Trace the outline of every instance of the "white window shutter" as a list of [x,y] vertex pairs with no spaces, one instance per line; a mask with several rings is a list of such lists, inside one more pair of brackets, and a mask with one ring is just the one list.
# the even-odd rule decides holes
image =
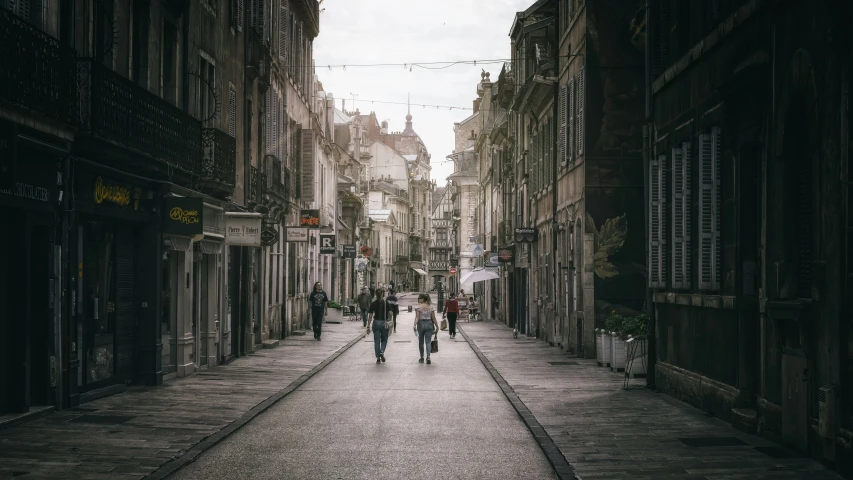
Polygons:
[[289,21],[288,16],[288,5],[290,0],[279,0],[278,37],[278,51],[280,59],[283,65],[286,65],[288,54],[287,56],[288,46],[287,37]]
[[236,92],[232,87],[229,92],[229,108],[228,129],[229,136],[236,137]]
[[265,130],[266,135],[265,139],[266,147],[266,154],[269,154],[271,150],[272,140],[272,123],[273,125],[272,116],[272,90],[271,88],[266,91],[266,100],[265,98],[266,107],[265,111],[266,115],[266,132]]
[[567,128],[568,85],[563,85],[560,91],[559,120],[560,124],[559,135],[558,139],[560,143],[559,152],[559,156],[561,165],[567,164]]
[[241,31],[243,26],[244,8],[244,0],[237,0],[237,4],[236,9],[237,9],[236,16],[236,27],[237,31]]
[[673,288],[684,289],[691,289],[691,197],[690,193],[691,171],[691,146],[689,142],[685,142],[680,146],[672,149],[672,189],[673,193],[672,212],[673,227],[672,232],[672,248],[673,252],[671,273]]
[[650,161],[650,171],[649,220],[650,224],[649,229],[650,234],[649,241],[649,284],[651,288],[666,288],[665,258],[666,247],[666,155],[660,155]]
[[578,109],[577,117],[578,121],[577,128],[577,151],[579,156],[584,154],[584,113],[585,85],[584,76],[585,78],[585,73],[582,67],[578,74],[577,99],[577,111]]
[[273,124],[272,127],[272,148],[270,153],[277,156],[278,148],[278,108],[279,100],[277,92],[273,92],[272,99],[273,100],[272,111]]
[[575,145],[574,139],[575,127],[574,129],[575,121],[575,79],[570,77],[568,87],[568,122],[567,129],[568,127],[567,138],[567,161],[570,162],[574,161],[575,155],[574,145]]
[[700,179],[701,189],[699,205],[699,263],[698,267],[699,283],[699,288],[705,290],[718,290],[720,286],[720,271],[721,249],[719,232],[720,228],[720,131],[719,127],[713,127],[710,133],[703,134],[699,136],[700,152]]
[[271,28],[270,21],[271,21],[270,17],[269,0],[262,0],[261,4],[262,10],[262,14],[263,36],[263,40],[266,45],[270,45],[270,32]]

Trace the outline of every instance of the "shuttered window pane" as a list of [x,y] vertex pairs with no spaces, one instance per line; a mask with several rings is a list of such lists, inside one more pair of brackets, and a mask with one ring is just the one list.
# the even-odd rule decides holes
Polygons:
[[691,158],[690,143],[685,143],[680,146],[672,149],[672,221],[673,225],[672,232],[673,255],[671,272],[673,288],[689,289],[691,285],[691,243],[691,200],[690,193],[691,171]]
[[568,92],[568,119],[567,146],[568,156],[567,161],[572,162],[575,157],[574,152],[575,112],[575,83],[574,78],[569,79]]
[[578,120],[577,131],[577,140],[578,144],[577,147],[578,155],[582,155],[584,151],[584,109],[585,89],[584,85],[585,83],[584,79],[585,75],[584,69],[581,69],[578,74],[578,82],[577,105],[578,112],[577,116]]
[[567,125],[568,89],[568,85],[561,86],[559,102],[560,102],[559,109],[559,139],[560,145],[559,152],[559,156],[561,164],[566,164],[568,159],[567,150],[567,143],[566,139]]
[[650,180],[649,211],[650,233],[649,244],[649,280],[651,288],[666,288],[665,278],[666,228],[666,155],[660,155],[650,161]]
[[232,87],[229,92],[229,109],[228,132],[232,137],[236,137],[236,92]]
[[701,190],[699,201],[699,263],[698,268],[699,288],[705,290],[717,290],[721,287],[719,277],[721,254],[720,237],[719,233],[720,227],[720,174],[719,170],[720,142],[720,128],[714,127],[711,132],[700,135],[699,139],[700,151],[700,165],[699,169]]

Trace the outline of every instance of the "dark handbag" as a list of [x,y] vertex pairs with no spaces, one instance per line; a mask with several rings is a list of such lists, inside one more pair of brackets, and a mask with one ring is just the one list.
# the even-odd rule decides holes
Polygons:
[[437,333],[436,335],[431,342],[430,352],[433,353],[437,353],[438,351],[438,346]]

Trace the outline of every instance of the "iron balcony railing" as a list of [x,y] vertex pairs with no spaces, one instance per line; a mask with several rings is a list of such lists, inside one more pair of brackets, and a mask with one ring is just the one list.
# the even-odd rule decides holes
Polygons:
[[28,109],[71,125],[77,122],[76,108],[75,55],[72,48],[60,42],[4,8],[0,8],[0,71],[0,102]]
[[203,128],[202,132],[203,144],[203,154],[201,166],[201,175],[202,179],[221,184],[229,191],[233,189],[236,181],[236,139],[225,132],[216,128]]
[[435,240],[431,243],[430,248],[434,248],[443,249],[451,248],[452,246],[451,242],[448,240]]
[[167,101],[113,71],[95,60],[88,59],[77,62],[77,75],[79,87],[80,122],[82,131],[103,140],[155,158],[190,173],[199,171],[202,157],[202,129],[201,122]]
[[409,256],[411,262],[421,262],[423,261],[423,257],[422,254],[414,254],[414,253]]
[[255,205],[258,205],[262,203],[266,188],[266,175],[255,167],[250,165],[249,176],[249,196],[248,200]]
[[274,155],[266,155],[264,161],[264,170],[266,177],[266,189],[267,193],[274,194],[282,198],[286,197],[286,189],[284,181],[281,161]]
[[405,255],[397,255],[396,258],[396,263],[408,263],[409,261],[409,257]]
[[291,171],[289,167],[283,166],[283,184],[286,191],[286,195],[288,199],[294,196],[295,188],[293,184],[294,176]]
[[446,271],[449,269],[450,265],[448,261],[439,261],[431,260],[429,263],[429,269],[432,270],[437,270]]

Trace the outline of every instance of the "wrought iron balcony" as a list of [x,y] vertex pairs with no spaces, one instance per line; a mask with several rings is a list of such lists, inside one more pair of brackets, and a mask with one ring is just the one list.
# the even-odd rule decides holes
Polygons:
[[408,263],[409,261],[409,257],[405,255],[397,255],[396,258],[396,262],[397,264]]
[[423,261],[423,257],[422,254],[418,253],[418,254],[413,253],[409,255],[410,261],[411,262],[421,262]]
[[295,188],[293,184],[294,180],[294,176],[290,168],[284,166],[282,176],[283,174],[283,183],[286,193],[286,197],[290,198],[294,196]]
[[65,45],[4,8],[0,8],[0,90],[0,102],[28,109],[68,124],[76,124],[75,53],[71,47]]
[[285,199],[287,194],[287,189],[285,185],[283,177],[282,164],[280,160],[274,155],[266,155],[264,161],[264,172],[266,176],[266,193],[280,197],[281,199]]
[[429,269],[432,270],[437,270],[446,271],[449,269],[450,265],[448,261],[437,261],[431,260],[429,263]]
[[232,195],[236,180],[236,139],[225,132],[215,128],[203,128],[202,132],[203,146],[203,154],[201,166],[202,189],[218,196],[227,196]]
[[248,204],[253,207],[262,204],[266,188],[266,175],[253,166],[250,166],[249,173],[249,187]]
[[430,248],[437,249],[447,249],[452,247],[451,241],[447,240],[435,240],[431,243]]
[[99,139],[131,150],[139,154],[152,157],[188,173],[199,172],[202,155],[202,123],[172,104],[92,59],[79,61],[77,65],[81,128],[83,133],[87,133]]

